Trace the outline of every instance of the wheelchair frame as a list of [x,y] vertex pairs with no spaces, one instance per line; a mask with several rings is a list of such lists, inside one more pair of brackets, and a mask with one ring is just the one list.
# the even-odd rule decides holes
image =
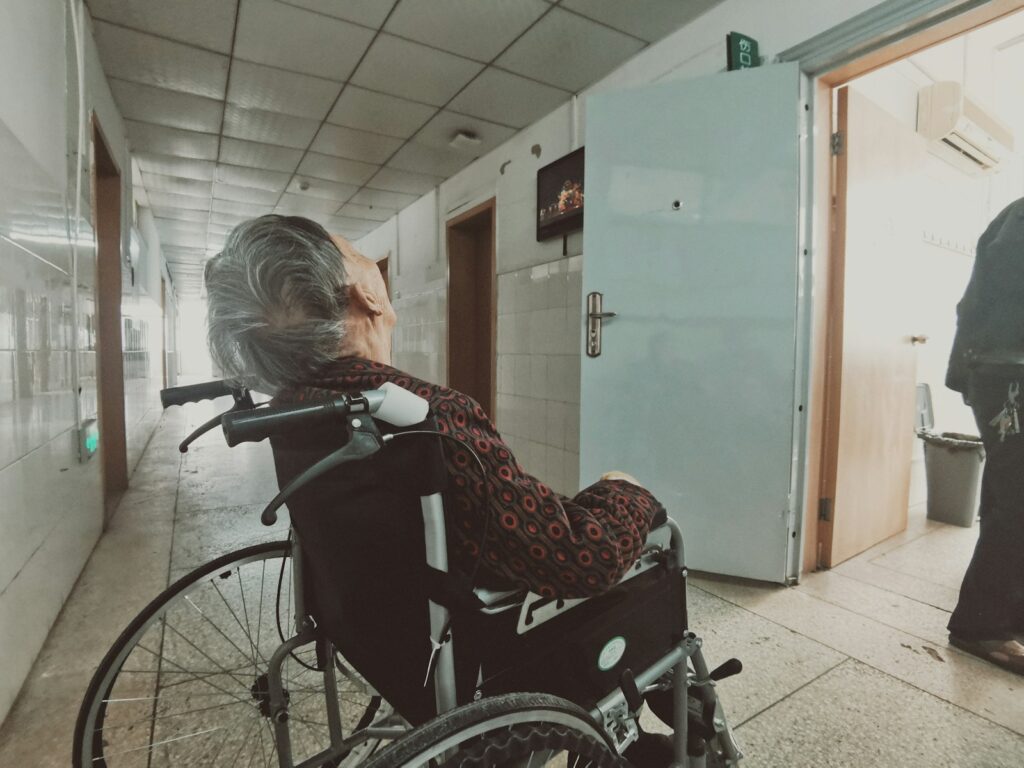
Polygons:
[[[270,710],[278,753],[279,768],[312,768],[343,756],[356,745],[368,739],[399,739],[409,728],[393,716],[381,724],[368,726],[346,738],[341,727],[334,665],[329,662],[333,655],[333,645],[318,633],[304,610],[301,542],[293,528],[292,581],[296,611],[296,635],[281,645],[269,660],[268,677]],[[287,712],[288,705],[281,679],[281,666],[292,650],[315,641],[325,677],[325,690],[331,746],[297,765],[293,762]],[[698,762],[687,758],[689,687],[714,686],[702,653],[700,638],[688,631],[685,637],[648,668],[634,675],[636,686],[641,694],[664,687],[663,678],[671,672],[674,680],[686,680],[686,685],[673,686],[675,723],[673,741],[677,764],[702,768],[703,758]],[[436,707],[439,715],[457,707],[454,653],[455,638],[450,626],[450,610],[430,599],[429,616],[431,639],[437,655],[433,673]],[[606,694],[589,713],[621,752],[638,737],[637,712],[632,709],[627,692],[620,688]],[[421,498],[427,565],[439,571],[448,572],[448,553],[443,500],[440,492]],[[736,765],[742,757],[716,695],[713,728],[720,739],[727,765]],[[669,518],[667,524],[675,566],[682,570],[683,538],[678,525]],[[515,593],[492,593],[492,602]]]

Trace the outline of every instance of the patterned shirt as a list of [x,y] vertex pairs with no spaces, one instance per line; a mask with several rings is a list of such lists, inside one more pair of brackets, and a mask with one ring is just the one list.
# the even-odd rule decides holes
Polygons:
[[[523,586],[545,597],[572,598],[598,595],[616,584],[640,554],[653,519],[663,508],[648,490],[623,480],[601,480],[570,499],[559,495],[523,470],[479,404],[463,393],[424,381],[380,363],[352,357],[339,359],[305,388],[281,394],[276,400],[283,403],[330,397],[332,393],[374,389],[389,381],[428,400],[440,431],[475,449],[486,470],[489,493],[485,494],[479,468],[469,452],[450,440],[441,440],[451,485],[445,495],[450,532],[450,550],[457,564],[468,574],[479,558],[482,532],[487,531],[480,568],[503,582]],[[492,515],[491,523],[484,529],[484,515]],[[490,509],[483,509],[487,496]]]

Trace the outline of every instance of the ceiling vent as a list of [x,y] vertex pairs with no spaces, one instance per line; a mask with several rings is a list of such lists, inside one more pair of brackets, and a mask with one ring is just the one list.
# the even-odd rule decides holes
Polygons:
[[961,170],[972,175],[995,171],[1013,153],[1014,138],[1010,129],[990,112],[965,96],[962,84],[946,80],[926,87],[919,92],[917,131],[930,141],[930,151]]

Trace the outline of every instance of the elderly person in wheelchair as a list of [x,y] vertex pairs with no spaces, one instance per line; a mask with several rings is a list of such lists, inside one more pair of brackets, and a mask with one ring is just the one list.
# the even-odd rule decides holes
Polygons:
[[[221,765],[223,751],[251,751],[259,764],[282,766],[541,766],[564,754],[571,765],[650,767],[736,765],[741,756],[714,690],[715,681],[740,671],[735,659],[710,672],[687,622],[681,534],[656,498],[627,473],[611,472],[569,500],[523,471],[481,407],[468,396],[391,368],[391,334],[397,319],[376,265],[308,219],[267,215],[239,225],[206,270],[210,348],[215,360],[235,384],[235,408],[195,432],[221,422],[229,444],[271,438],[280,492],[263,513],[268,525],[287,501],[292,538],[274,545],[281,561],[275,609],[281,646],[264,654],[259,623],[267,588],[266,546],[228,554],[175,584],[126,629],[97,671],[82,707],[76,737],[75,767],[132,765],[113,756],[166,752],[166,764]],[[111,702],[120,702],[127,668],[134,656],[157,657],[168,687],[198,680],[207,686],[197,696],[234,695],[224,707],[255,706],[257,726],[203,750],[186,745],[216,739],[217,727],[156,726],[160,707],[153,706],[148,745],[112,748]],[[208,580],[246,640],[230,644],[244,660],[248,641],[251,671],[223,663],[169,620],[178,602],[193,622],[217,625],[213,608],[196,605],[199,579]],[[202,667],[215,667],[200,674],[162,650],[170,629]],[[286,555],[293,564],[288,606],[297,634],[286,639],[280,618]],[[645,733],[638,722],[647,704],[673,732],[672,738]],[[164,403],[188,402],[228,391],[183,388]],[[258,409],[242,385],[274,396],[270,409]],[[322,689],[327,717],[299,707]],[[262,573],[242,579],[242,567],[263,559]],[[240,609],[229,601],[232,579],[239,581]],[[146,635],[160,627],[160,652]],[[210,710],[202,706],[164,719]]]

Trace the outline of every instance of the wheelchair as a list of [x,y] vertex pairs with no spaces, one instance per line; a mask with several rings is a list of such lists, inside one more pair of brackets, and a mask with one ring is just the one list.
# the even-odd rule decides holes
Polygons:
[[682,535],[671,519],[656,520],[640,558],[616,586],[598,597],[559,600],[478,580],[449,567],[443,490],[447,481],[440,439],[425,401],[393,385],[317,403],[272,408],[222,381],[163,390],[164,408],[230,395],[234,406],[196,429],[178,448],[184,453],[197,437],[220,425],[229,446],[271,438],[281,492],[263,509],[262,522],[272,526],[285,502],[290,513],[289,539],[250,546],[225,555],[179,577],[126,627],[98,666],[80,708],[73,744],[74,768],[258,766],[286,768],[397,768],[401,766],[631,766],[627,749],[639,738],[639,713],[648,705],[673,731],[674,767],[737,766],[742,757],[714,684],[742,669],[735,658],[709,672],[698,639],[687,625]]

